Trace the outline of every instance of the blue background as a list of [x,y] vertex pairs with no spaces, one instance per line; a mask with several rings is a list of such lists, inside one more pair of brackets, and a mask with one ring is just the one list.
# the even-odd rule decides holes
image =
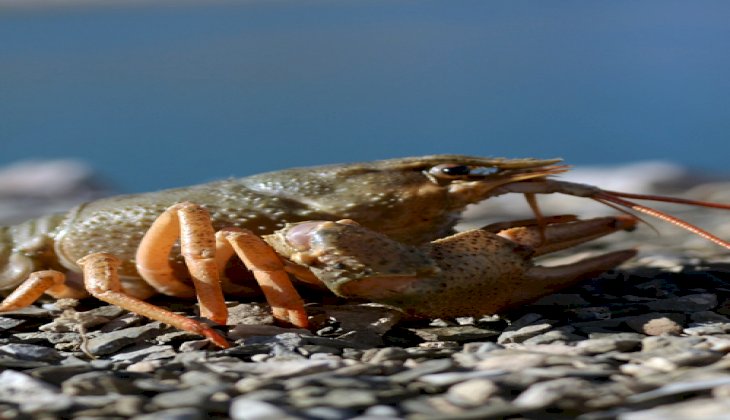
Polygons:
[[448,152],[511,157],[561,157],[576,165],[665,159],[709,171],[730,172],[730,2],[724,1],[322,1],[160,2],[133,5],[44,7],[0,1],[0,165],[29,158],[73,157],[85,160],[124,191],[144,191],[293,166]]

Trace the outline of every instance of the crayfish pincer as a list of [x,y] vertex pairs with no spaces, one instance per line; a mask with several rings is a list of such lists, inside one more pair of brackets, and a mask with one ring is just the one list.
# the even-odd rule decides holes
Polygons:
[[[229,346],[227,340],[212,327],[144,301],[156,293],[199,300],[201,315],[223,325],[228,320],[223,292],[239,296],[265,295],[278,322],[307,327],[307,313],[290,277],[322,285],[338,295],[382,302],[419,317],[441,317],[492,313],[523,304],[618,265],[634,255],[634,251],[618,251],[559,267],[534,266],[531,257],[576,245],[613,232],[634,229],[637,218],[627,215],[581,220],[574,216],[542,216],[536,194],[560,193],[585,197],[613,206],[658,217],[730,249],[730,244],[706,231],[634,200],[655,200],[726,209],[730,205],[656,196],[608,191],[592,186],[561,181],[553,177],[569,169],[557,159],[501,159],[451,155],[439,155],[293,169],[151,193],[113,197],[83,204],[64,214],[51,215],[10,227],[0,227],[0,288],[7,296],[0,305],[1,312],[29,305],[42,296],[82,298],[89,295],[148,317],[207,337],[219,347]],[[506,193],[523,193],[536,216],[532,220],[510,221],[456,234],[452,231],[466,206]]]

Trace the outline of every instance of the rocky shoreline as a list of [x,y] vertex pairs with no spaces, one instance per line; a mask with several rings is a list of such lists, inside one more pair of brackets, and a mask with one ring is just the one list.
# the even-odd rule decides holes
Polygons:
[[[730,287],[730,264],[697,261],[668,267],[666,259],[660,267],[642,266],[614,271],[500,317],[466,318],[415,323],[398,323],[399,314],[375,305],[312,305],[308,308],[321,323],[315,332],[282,329],[273,325],[264,304],[232,304],[232,325],[224,329],[235,344],[228,350],[213,350],[206,341],[130,314],[113,306],[81,307],[65,300],[0,316],[0,367],[0,418],[170,418],[181,419],[216,418],[253,419],[282,418],[335,419],[373,419],[580,418],[585,419],[724,418],[730,410]],[[195,310],[178,302],[175,309],[190,314]]]
[[[643,226],[635,233],[615,235],[545,262],[551,264],[607,250],[639,246],[641,256],[618,269],[501,316],[405,322],[397,312],[377,305],[319,301],[308,306],[315,328],[311,331],[276,328],[265,304],[230,302],[231,325],[219,328],[235,345],[220,351],[198,337],[94,301],[58,301],[0,315],[0,418],[17,419],[205,419],[209,418],[258,419],[476,419],[497,418],[558,419],[562,418],[642,420],[649,419],[730,419],[730,252],[659,222],[652,222],[661,235]],[[728,214],[721,211],[672,209],[720,236],[730,238]],[[728,201],[724,183],[690,190],[693,197]],[[192,316],[196,307],[180,300],[156,298],[153,302]],[[547,208],[551,214],[568,212],[562,208]],[[492,217],[507,217],[490,210]]]

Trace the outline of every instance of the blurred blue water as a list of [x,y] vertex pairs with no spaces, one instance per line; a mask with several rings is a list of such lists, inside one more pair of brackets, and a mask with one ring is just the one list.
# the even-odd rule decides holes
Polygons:
[[0,164],[28,158],[76,157],[88,161],[125,191],[143,191],[293,166],[446,152],[484,155],[550,157],[561,156],[573,164],[622,162],[647,159],[665,159],[708,170],[729,172],[727,161],[730,144],[730,1],[624,1],[602,2],[570,1],[321,1],[199,2],[173,6],[171,2],[131,6],[30,8],[0,3]]

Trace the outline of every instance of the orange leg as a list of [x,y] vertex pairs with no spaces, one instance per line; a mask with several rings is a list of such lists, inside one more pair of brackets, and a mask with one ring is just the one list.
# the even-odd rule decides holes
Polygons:
[[[199,205],[185,202],[173,205],[157,218],[142,240],[136,254],[136,262],[138,271],[144,280],[161,293],[182,297],[191,297],[196,294],[199,302],[201,315],[220,324],[225,324],[227,320],[227,309],[221,288],[218,264],[216,256],[216,240],[209,213]],[[194,284],[194,289],[176,277],[169,263],[169,253],[179,237],[181,250]]]
[[202,335],[221,348],[229,348],[229,343],[220,334],[208,326],[192,319],[174,313],[125,294],[121,286],[117,271],[120,261],[111,254],[95,253],[81,259],[76,263],[83,269],[85,288],[95,297],[101,300],[141,315],[173,326],[179,329]]
[[31,273],[28,279],[26,280],[0,303],[0,312],[5,312],[25,307],[35,302],[42,294],[46,293],[56,298],[82,298],[88,295],[84,292],[65,285],[65,274],[54,270],[45,270]]
[[[136,255],[137,270],[145,281],[163,294],[185,297],[197,293],[202,316],[222,324],[226,322],[227,313],[220,282],[222,271],[227,261],[236,253],[253,273],[273,310],[275,319],[300,327],[306,327],[308,322],[301,298],[293,287],[280,259],[266,243],[249,231],[230,228],[215,234],[211,222],[209,213],[203,208],[193,203],[180,203],[172,206],[159,216],[142,239]],[[194,289],[176,277],[169,263],[169,254],[179,236],[183,256],[194,283]]]
[[233,228],[228,228],[221,231],[219,235],[225,238],[238,256],[244,263],[248,269],[252,271],[268,302],[271,306],[275,319],[303,328],[308,328],[308,319],[302,299],[294,288],[281,260],[271,247],[260,238],[248,230]]

